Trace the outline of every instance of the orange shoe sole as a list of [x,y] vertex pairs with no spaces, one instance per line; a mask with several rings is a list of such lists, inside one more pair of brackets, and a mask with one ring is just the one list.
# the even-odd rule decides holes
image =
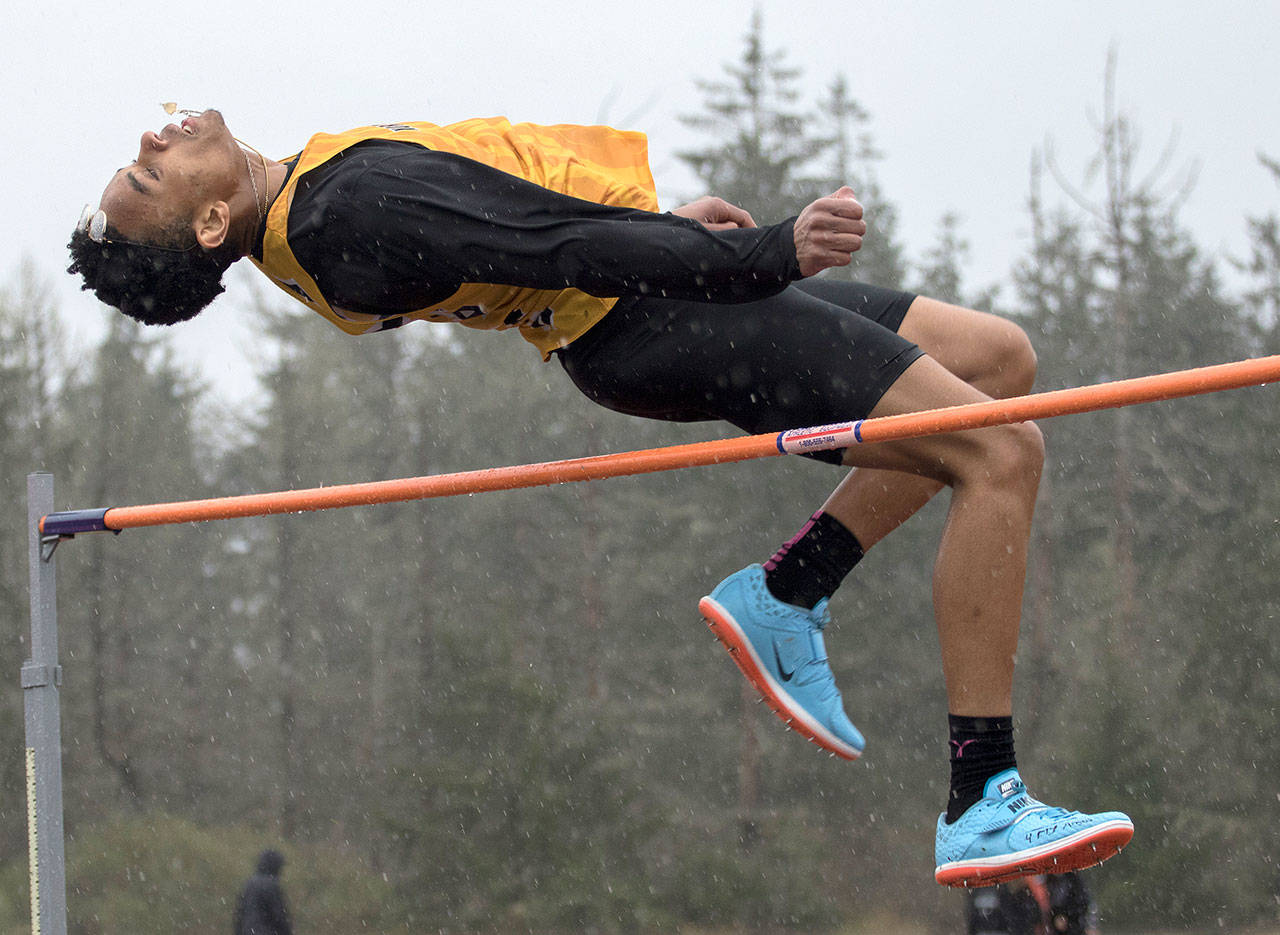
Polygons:
[[1134,831],[1132,823],[1116,821],[1088,830],[1076,838],[996,859],[951,863],[936,869],[935,878],[938,883],[950,887],[983,887],[1038,874],[1062,873],[1094,866],[1116,855],[1132,839]]

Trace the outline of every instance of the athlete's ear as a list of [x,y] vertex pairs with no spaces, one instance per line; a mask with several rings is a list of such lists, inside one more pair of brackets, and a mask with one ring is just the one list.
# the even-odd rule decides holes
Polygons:
[[210,250],[220,247],[229,233],[231,213],[228,204],[222,200],[208,203],[195,218],[194,226],[197,242],[204,248]]

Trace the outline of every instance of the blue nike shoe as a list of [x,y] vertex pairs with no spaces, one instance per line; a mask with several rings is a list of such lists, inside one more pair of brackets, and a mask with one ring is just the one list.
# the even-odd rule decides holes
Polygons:
[[947,824],[943,813],[938,820],[935,853],[935,878],[939,884],[956,887],[986,886],[1034,874],[1067,872],[1095,865],[1117,854],[1131,840],[1134,830],[1131,820],[1121,812],[1086,814],[1045,805],[1029,795],[1017,770],[1009,769],[995,775],[986,782],[984,796],[952,824]]
[[847,717],[827,659],[822,632],[829,620],[826,598],[820,601],[811,611],[779,601],[767,590],[762,566],[756,563],[724,579],[709,596],[701,598],[699,609],[711,629],[728,650],[731,657],[779,718],[796,732],[838,756],[852,761],[864,751],[865,739]]

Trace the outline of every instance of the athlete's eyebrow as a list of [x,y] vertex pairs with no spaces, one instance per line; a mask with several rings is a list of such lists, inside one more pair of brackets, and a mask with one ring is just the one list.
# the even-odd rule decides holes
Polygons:
[[140,182],[132,172],[127,172],[126,177],[135,190],[145,195],[150,195],[150,190]]

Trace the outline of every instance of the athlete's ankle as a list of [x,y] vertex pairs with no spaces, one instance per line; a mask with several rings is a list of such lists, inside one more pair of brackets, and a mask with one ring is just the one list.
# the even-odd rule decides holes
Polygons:
[[1001,771],[1016,768],[1011,717],[973,717],[948,715],[951,777],[946,816],[947,823],[952,823],[974,804],[982,798],[987,780]]
[[839,521],[821,510],[814,514],[795,536],[781,547],[764,565],[766,586],[771,594],[780,601],[811,610],[823,597],[830,597],[863,556],[864,552],[856,537]]

